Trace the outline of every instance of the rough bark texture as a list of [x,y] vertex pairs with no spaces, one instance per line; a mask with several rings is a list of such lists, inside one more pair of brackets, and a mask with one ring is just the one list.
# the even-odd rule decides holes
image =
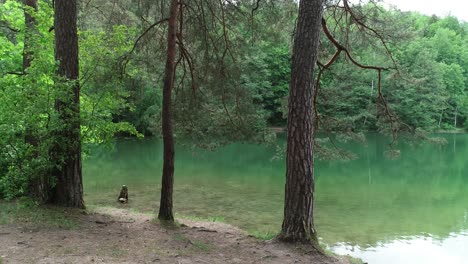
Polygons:
[[178,4],[178,0],[171,0],[170,17],[168,23],[167,54],[163,92],[162,125],[162,129],[164,149],[163,158],[164,159],[163,168],[161,194],[160,205],[158,219],[168,221],[173,221],[173,194],[174,172],[174,143],[172,121],[172,97],[173,81],[175,73],[176,40],[177,28]]
[[[35,31],[36,33],[36,20],[31,14],[30,10],[25,9],[24,14],[25,16],[26,32],[24,40],[23,57],[23,73],[25,72],[27,68],[31,65],[32,57],[32,53],[30,50],[30,42],[31,36]],[[26,7],[28,7],[32,8],[33,12],[37,12],[38,6],[37,0],[24,0],[24,3]]]
[[54,148],[51,155],[52,159],[59,164],[58,168],[52,173],[58,179],[53,191],[52,202],[59,205],[70,207],[84,208],[82,178],[81,142],[80,133],[80,88],[78,82],[79,69],[78,50],[77,19],[77,4],[76,0],[56,0],[54,5],[55,13],[54,19],[55,41],[55,59],[59,62],[58,75],[67,80],[66,91],[61,92],[59,97],[54,104],[62,124],[55,136],[57,136]]
[[291,242],[311,242],[316,243],[316,234],[313,220],[314,198],[314,177],[313,164],[315,115],[313,110],[314,80],[314,70],[318,55],[319,40],[322,14],[322,0],[301,0],[300,3],[298,20],[295,34],[289,98],[289,106],[287,132],[286,179],[284,217],[281,234],[277,237],[281,240]]

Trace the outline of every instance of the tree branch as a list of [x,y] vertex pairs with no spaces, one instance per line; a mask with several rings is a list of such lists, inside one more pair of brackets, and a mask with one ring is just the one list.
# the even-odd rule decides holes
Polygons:
[[395,143],[397,130],[394,126],[397,122],[404,124],[410,128],[408,125],[400,121],[396,115],[392,113],[382,93],[381,84],[381,78],[382,80],[381,71],[392,69],[391,68],[368,65],[361,64],[353,58],[351,54],[347,48],[338,42],[333,36],[327,27],[326,20],[322,17],[322,28],[324,33],[328,39],[337,49],[337,50],[331,60],[325,65],[321,64],[321,68],[318,74],[316,82],[316,87],[314,97],[314,110],[316,117],[317,123],[319,120],[316,103],[318,95],[320,81],[323,71],[331,67],[331,66],[338,58],[341,52],[344,51],[346,55],[350,60],[353,64],[360,68],[376,70],[378,73],[378,98],[383,105],[386,116],[389,118],[392,132],[393,141],[389,144],[392,145]]
[[137,46],[139,41],[153,28],[158,25],[169,20],[168,18],[163,18],[165,19],[162,19],[149,26],[136,40],[132,48],[129,53],[130,56],[133,53]]
[[351,17],[356,24],[369,31],[373,33],[380,41],[384,47],[386,52],[391,59],[394,65],[396,70],[398,70],[397,65],[397,63],[392,54],[382,34],[373,28],[372,28],[365,24],[362,20],[363,18],[358,17],[349,6],[348,0],[343,0],[343,3],[345,11],[350,14]]
[[6,74],[15,75],[22,76],[26,74],[23,72],[6,72]]
[[18,29],[16,29],[12,27],[5,21],[0,21],[1,22],[0,27],[3,27],[8,29],[13,32],[18,33],[21,31]]
[[154,23],[147,28],[136,40],[132,48],[127,54],[123,56],[121,63],[122,67],[122,72],[124,72],[126,66],[129,61],[130,56],[132,55],[136,48],[140,40],[152,29],[158,25],[169,20],[168,18],[164,18]]

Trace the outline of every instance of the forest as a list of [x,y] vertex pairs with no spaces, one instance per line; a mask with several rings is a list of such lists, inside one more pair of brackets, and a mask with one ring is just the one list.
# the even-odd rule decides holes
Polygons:
[[[184,163],[177,163],[179,146],[201,149],[209,154],[238,143],[275,147],[271,155],[283,161],[286,170],[281,172],[285,188],[276,197],[283,199],[282,225],[277,227],[274,238],[283,242],[304,242],[321,252],[314,221],[317,217],[314,206],[315,193],[314,160],[345,160],[357,158],[354,152],[340,146],[348,144],[366,145],[366,138],[378,132],[385,140],[382,149],[388,159],[398,158],[402,144],[430,143],[443,146],[445,141],[432,138],[433,134],[464,133],[468,127],[468,23],[451,16],[440,17],[401,11],[375,0],[352,4],[347,0],[290,1],[286,0],[194,0],[190,1],[168,0],[68,0],[0,0],[0,205],[0,210],[15,201],[27,200],[37,206],[50,205],[83,209],[96,204],[86,201],[85,166],[100,145],[108,152],[123,140],[155,140],[162,143],[158,157],[163,162],[154,173],[162,184],[151,187],[160,196],[154,209],[160,221],[175,221],[178,171],[184,171]],[[316,263],[328,263],[329,259],[319,257]],[[131,181],[119,184],[128,184],[132,195]],[[273,263],[290,263],[283,259]]]

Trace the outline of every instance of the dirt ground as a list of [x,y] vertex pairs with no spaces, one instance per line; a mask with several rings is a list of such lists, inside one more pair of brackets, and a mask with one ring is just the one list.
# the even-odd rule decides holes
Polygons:
[[151,216],[135,213],[122,209],[98,209],[96,213],[76,215],[80,224],[78,228],[70,230],[57,228],[42,228],[28,229],[14,224],[0,225],[0,263],[103,263],[173,263],[178,264],[201,263],[215,264],[220,263],[273,263],[284,264],[288,263],[347,264],[347,260],[334,258],[317,252],[306,246],[288,245],[270,241],[264,241],[253,238],[237,228],[226,224],[214,222],[200,222],[178,219],[181,227],[175,228],[164,227],[159,223],[151,220]]

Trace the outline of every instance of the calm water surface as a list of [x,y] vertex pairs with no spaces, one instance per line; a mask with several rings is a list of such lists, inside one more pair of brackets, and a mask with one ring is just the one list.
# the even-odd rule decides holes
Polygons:
[[[387,142],[384,138],[370,135],[366,145],[348,144],[347,148],[357,154],[359,158],[350,162],[330,161],[316,161],[316,225],[322,242],[338,253],[359,257],[372,264],[399,264],[431,263],[464,264],[468,262],[468,135],[444,135],[448,142],[445,146],[426,145],[417,147],[407,145],[401,146],[401,158],[394,160],[387,159],[384,154]],[[281,225],[283,204],[285,167],[284,161],[272,159],[276,152],[274,147],[240,144],[233,144],[212,152],[182,146],[177,149],[176,158],[174,205],[177,215],[221,219],[251,232],[278,232]],[[156,211],[158,206],[162,160],[162,144],[157,140],[144,139],[139,141],[127,140],[118,142],[114,152],[98,148],[84,163],[85,198],[88,205],[119,206],[115,201],[122,184],[129,186],[130,203],[122,206],[142,211]]]

